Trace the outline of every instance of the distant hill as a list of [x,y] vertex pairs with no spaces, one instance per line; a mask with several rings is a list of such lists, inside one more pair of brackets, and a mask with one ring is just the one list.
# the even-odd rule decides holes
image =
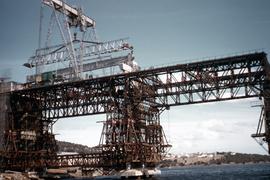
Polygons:
[[259,163],[263,162],[265,163],[269,162],[270,164],[270,157],[269,155],[249,154],[240,153],[224,152],[217,152],[215,153],[209,153],[205,155],[199,154],[194,154],[182,156],[172,156],[168,158],[166,158],[160,163],[161,167],[180,166],[200,165],[204,165],[217,164],[217,165],[222,164],[236,164],[255,163]]
[[[176,157],[167,158],[161,162],[161,166],[163,167],[174,166],[197,165],[208,164],[220,164],[241,163],[253,163],[266,162],[270,162],[270,156],[267,155],[251,154],[235,153],[227,152],[216,152],[218,153],[213,153],[213,156],[207,157],[194,156],[190,157],[182,157],[174,156]],[[59,152],[68,152],[85,153],[89,153],[91,152],[91,148],[87,146],[79,144],[62,141],[57,141],[57,144],[59,148]]]
[[62,141],[57,141],[57,143],[59,150],[57,151],[62,152],[69,152],[84,153],[90,153],[91,148],[87,146],[79,144],[73,143]]
[[247,154],[239,153],[233,154],[233,155],[229,153],[225,153],[224,158],[222,162],[223,163],[248,163],[252,162],[250,163],[266,162],[270,162],[270,156],[268,155],[251,154]]

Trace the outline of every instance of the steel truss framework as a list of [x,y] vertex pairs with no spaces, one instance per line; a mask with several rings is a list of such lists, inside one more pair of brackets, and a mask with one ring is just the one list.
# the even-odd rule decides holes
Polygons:
[[[123,169],[128,165],[134,167],[145,166],[155,166],[161,159],[169,145],[166,140],[159,118],[162,112],[172,106],[221,101],[243,98],[259,97],[263,99],[264,105],[264,115],[259,124],[258,131],[252,136],[261,138],[267,143],[270,153],[270,135],[269,131],[270,125],[270,99],[269,93],[270,67],[265,53],[261,52],[186,64],[182,64],[104,77],[54,85],[30,88],[10,93],[11,109],[8,128],[6,132],[6,151],[2,153],[2,168],[19,169],[23,170],[47,167],[81,166],[87,168],[101,168],[108,172],[112,169]],[[99,146],[93,149],[93,153],[88,155],[58,156],[54,138],[51,128],[56,119],[70,117],[99,114],[106,113],[108,118],[105,120]]]

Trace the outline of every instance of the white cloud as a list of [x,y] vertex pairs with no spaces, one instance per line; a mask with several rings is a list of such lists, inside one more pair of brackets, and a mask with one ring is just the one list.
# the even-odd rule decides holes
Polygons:
[[54,126],[54,133],[56,133],[56,139],[59,140],[75,143],[77,143],[89,146],[94,146],[98,145],[103,125],[102,123],[95,123],[98,121],[104,120],[105,116],[84,116],[86,117],[81,117],[62,119],[57,122]]
[[[226,101],[218,105],[192,106],[184,106],[173,108],[169,111],[164,112],[161,117],[161,124],[163,127],[169,143],[173,145],[171,152],[173,153],[190,152],[199,152],[230,151],[254,153],[265,153],[259,145],[257,145],[250,135],[255,132],[258,120],[260,109],[250,108],[249,104],[246,103],[247,101],[237,103],[229,104]],[[97,124],[96,121],[104,120],[106,116],[87,116],[89,117],[66,119],[61,120],[55,124],[55,132],[58,133],[57,139],[92,146],[98,145],[102,128],[102,124]]]
[[86,145],[90,147],[98,145],[100,137],[101,132],[101,128],[92,128],[90,127],[83,130],[78,129],[70,130],[58,130],[56,133],[59,135],[56,135],[56,139],[59,140],[75,143],[80,143],[78,144]]
[[231,151],[253,153],[265,153],[255,142],[250,136],[256,129],[257,118],[254,123],[252,118],[250,119],[234,119],[229,121],[225,119],[215,119],[192,121],[183,120],[181,121],[174,121],[170,123],[164,123],[165,134],[167,131],[169,136],[168,138],[170,142],[173,146],[171,150],[172,153],[193,152],[202,152],[227,151]]

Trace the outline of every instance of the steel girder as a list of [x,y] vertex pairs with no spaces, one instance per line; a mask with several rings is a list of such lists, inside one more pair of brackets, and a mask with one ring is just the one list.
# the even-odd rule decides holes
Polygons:
[[[31,151],[43,151],[45,148],[50,157],[55,157],[55,149],[50,147],[51,135],[49,132],[48,127],[55,119],[78,116],[106,113],[112,115],[106,121],[107,125],[112,124],[106,127],[115,130],[119,127],[112,125],[113,120],[121,122],[123,134],[130,131],[129,135],[133,136],[133,140],[124,142],[112,141],[111,135],[105,137],[103,144],[99,146],[103,148],[103,154],[109,154],[113,155],[117,146],[123,143],[123,145],[118,152],[120,161],[107,161],[121,166],[133,160],[140,161],[143,163],[154,164],[159,161],[166,145],[162,136],[162,129],[159,123],[159,114],[166,108],[173,106],[229,100],[242,98],[259,97],[263,98],[265,102],[265,132],[260,134],[264,137],[264,142],[270,143],[269,129],[270,125],[269,120],[269,91],[270,67],[264,52],[262,52],[192,63],[158,68],[135,72],[79,81],[53,85],[34,87],[18,91],[11,92],[10,96],[12,109],[9,130],[11,134],[15,133],[15,137],[11,136],[17,140],[14,146],[11,137],[8,151],[12,152],[16,151],[23,151],[30,147]],[[22,134],[15,132],[20,132],[24,129],[37,131],[37,141],[27,144],[21,148],[21,142]],[[59,167],[63,162],[71,158],[57,158]],[[141,126],[137,124],[143,119],[147,122]],[[138,152],[146,152],[144,156],[139,157]],[[34,125],[29,126],[26,122],[34,121]],[[125,151],[122,149],[129,149],[129,147],[135,151]],[[75,157],[73,162],[80,162],[75,160],[82,157]],[[136,147],[149,147],[151,148],[139,149]],[[95,160],[93,163],[104,162]],[[159,147],[154,152],[153,147]],[[133,127],[133,130],[126,127]],[[104,136],[109,132],[105,131]],[[133,154],[128,157],[128,153]],[[51,166],[57,166],[52,163]],[[109,144],[104,141],[108,140]]]
[[147,99],[155,97],[157,106],[162,107],[217,101],[241,98],[247,98],[259,96],[264,96],[263,85],[266,81],[269,65],[265,53],[256,53],[244,55],[187,64],[183,64],[135,72],[73,82],[47,86],[39,87],[17,91],[11,93],[17,96],[27,97],[33,100],[39,100],[39,107],[46,119],[51,119],[106,113],[111,112],[110,105],[115,97],[121,96],[119,89],[124,89],[126,81],[139,82],[156,91],[150,94],[146,92],[141,93],[141,98]]

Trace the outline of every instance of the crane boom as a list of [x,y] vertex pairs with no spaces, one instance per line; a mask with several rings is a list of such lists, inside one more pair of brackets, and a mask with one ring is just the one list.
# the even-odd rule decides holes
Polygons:
[[[130,50],[133,48],[127,42],[127,38],[122,38],[124,39],[113,40],[93,45],[88,45],[84,47],[83,52],[83,58],[103,54],[108,54],[112,52],[116,52],[124,50]],[[24,64],[24,66],[31,68],[42,63],[46,65],[70,60],[67,49],[65,48],[58,48],[58,49],[51,52],[46,52],[49,50],[47,49],[42,49],[37,53],[38,55],[33,56],[29,58],[28,63]],[[75,48],[75,52],[79,52],[79,48]]]
[[82,25],[86,27],[95,27],[95,21],[89,17],[83,14],[82,13],[79,9],[74,8],[60,0],[43,0],[43,4],[44,4],[53,8],[59,12],[63,13],[64,14],[69,17],[71,21],[70,24],[71,25],[75,26]]

